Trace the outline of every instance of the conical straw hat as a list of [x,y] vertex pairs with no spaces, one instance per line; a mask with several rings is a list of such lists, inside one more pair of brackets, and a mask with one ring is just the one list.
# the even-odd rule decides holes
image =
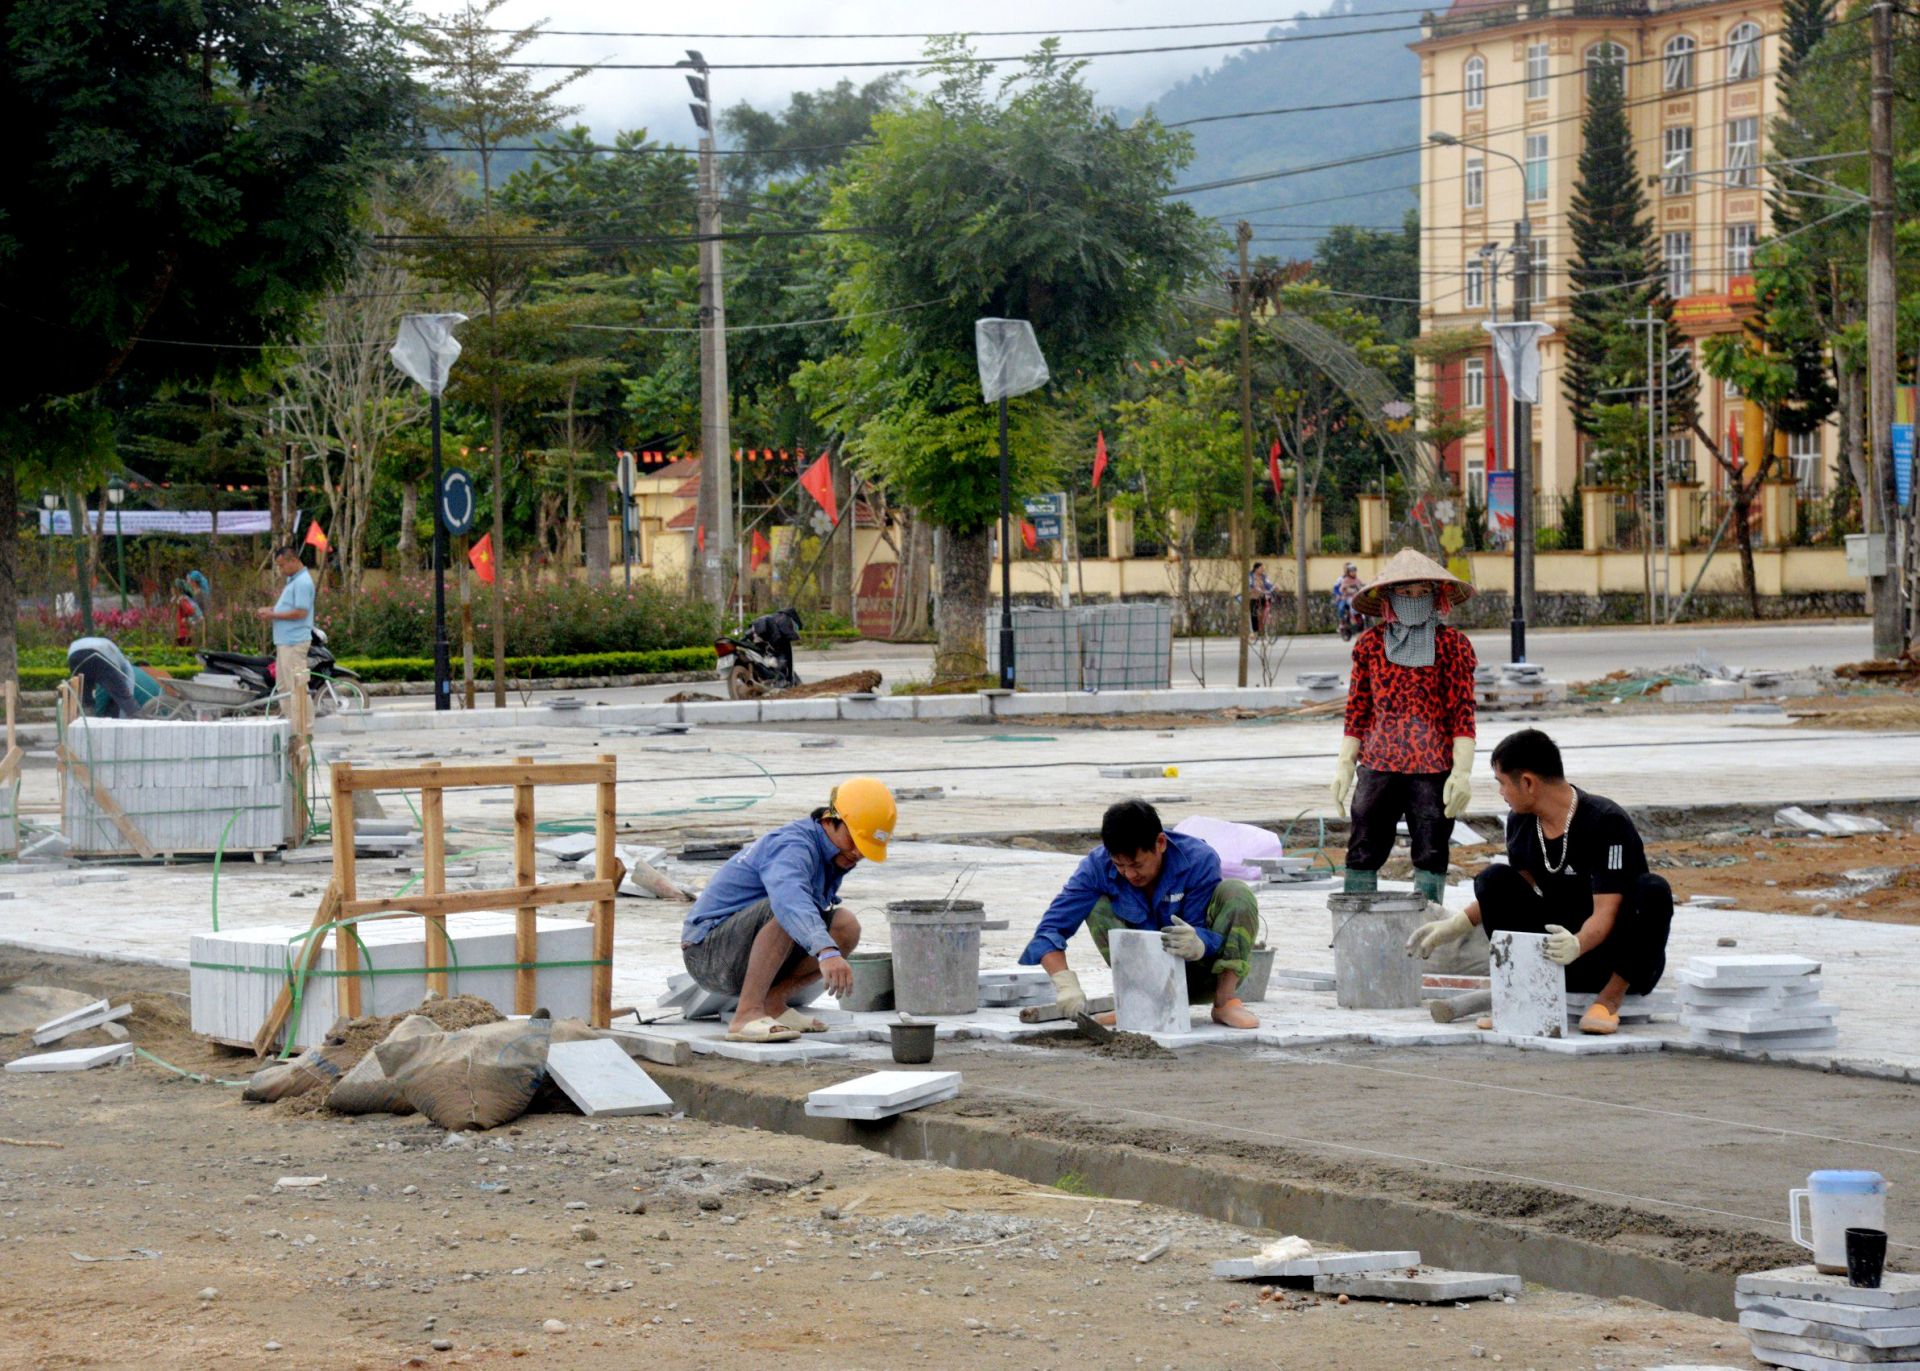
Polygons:
[[1393,555],[1379,574],[1355,595],[1353,605],[1358,614],[1377,618],[1383,613],[1383,592],[1392,586],[1424,581],[1445,588],[1446,608],[1456,607],[1469,599],[1474,592],[1472,585],[1449,572],[1445,567],[1415,549],[1405,548]]

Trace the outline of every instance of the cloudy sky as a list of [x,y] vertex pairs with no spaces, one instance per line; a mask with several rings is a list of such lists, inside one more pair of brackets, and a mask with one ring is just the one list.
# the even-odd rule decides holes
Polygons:
[[[922,53],[918,37],[854,38],[841,35],[916,32],[925,27],[965,27],[968,31],[1062,29],[1126,25],[1158,25],[1216,19],[1251,21],[1215,28],[1062,35],[1065,52],[1233,42],[1262,36],[1273,22],[1304,12],[1320,12],[1325,3],[1261,5],[1260,0],[1223,0],[1201,12],[1137,0],[973,0],[961,5],[912,7],[869,0],[824,5],[788,0],[735,0],[727,5],[638,5],[610,0],[513,0],[496,15],[497,22],[525,25],[546,17],[550,30],[688,32],[696,37],[543,37],[523,54],[529,60],[581,63],[673,63],[693,46],[716,68],[731,63],[882,63],[876,66],[825,65],[815,69],[715,71],[712,98],[723,108],[744,99],[764,109],[783,108],[791,92],[830,85],[844,76],[861,83]],[[599,71],[576,83],[566,98],[583,107],[580,117],[600,136],[642,125],[655,136],[683,142],[694,137],[683,77],[673,71]],[[1132,108],[1233,51],[1231,46],[1097,59],[1088,78],[1103,100]],[[983,56],[1020,55],[1039,37],[982,38],[974,49]],[[730,37],[721,34],[822,34],[820,39]],[[424,11],[444,13],[453,7],[427,2]]]

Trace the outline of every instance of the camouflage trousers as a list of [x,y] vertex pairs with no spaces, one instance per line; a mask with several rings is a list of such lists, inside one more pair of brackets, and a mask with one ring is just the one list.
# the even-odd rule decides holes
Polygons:
[[[1186,963],[1189,1004],[1210,1004],[1214,998],[1220,973],[1231,972],[1243,978],[1247,973],[1249,955],[1258,937],[1259,915],[1255,894],[1245,882],[1226,878],[1218,884],[1206,912],[1205,927],[1224,938],[1218,956]],[[1103,959],[1112,964],[1107,937],[1112,931],[1136,928],[1117,918],[1109,901],[1103,898],[1095,903],[1085,925]]]

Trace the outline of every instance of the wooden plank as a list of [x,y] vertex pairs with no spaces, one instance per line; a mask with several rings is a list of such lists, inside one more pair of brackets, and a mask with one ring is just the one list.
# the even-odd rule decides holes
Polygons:
[[[515,974],[515,1004],[517,1013],[530,1014],[536,1009],[537,977],[530,965],[538,960],[536,905],[522,902],[516,910],[515,935],[515,960],[521,967]],[[537,885],[535,846],[536,839],[533,783],[523,779],[514,785],[514,879],[517,887],[528,888]],[[531,758],[515,758],[515,768],[532,768]]]
[[[331,769],[330,826],[334,857],[334,879],[343,913],[337,917],[352,917],[346,910],[357,894],[353,800],[354,768],[350,762],[336,762]],[[350,930],[342,929],[336,939],[336,971],[349,972],[359,969],[358,946]],[[341,1012],[350,1017],[357,1017],[362,1013],[360,977],[348,974],[341,979]]]
[[350,772],[350,789],[357,790],[421,789],[428,785],[451,789],[532,785],[595,784],[612,778],[613,768],[603,763],[535,763],[529,757],[508,765],[495,764],[455,767],[422,766],[384,769],[362,768]]
[[[614,894],[593,905],[593,958],[590,1009],[592,1027],[603,1028],[609,1027],[611,1016],[611,981],[615,903]],[[610,775],[597,785],[596,826],[596,878],[608,882],[612,892],[617,892],[621,869],[615,849],[616,811],[616,787],[614,777]],[[612,772],[617,771],[617,757],[603,754],[599,759]]]
[[86,765],[73,756],[63,741],[56,748],[57,757],[70,777],[87,788],[97,806],[113,824],[127,842],[142,858],[151,859],[158,854],[145,835],[125,814],[104,786],[100,784]]
[[[588,903],[610,899],[615,889],[610,882],[594,880],[432,894],[422,891],[397,896],[356,899],[343,903],[343,917],[400,914],[452,914],[491,910],[526,908],[530,911],[544,906],[568,903]],[[517,956],[521,960],[536,960]]]
[[[252,1044],[257,1054],[263,1057],[271,1053],[291,1010],[292,1004],[292,986],[290,982],[282,987]],[[330,882],[310,926],[317,931],[338,917],[341,900],[339,885]],[[310,971],[317,961],[325,944],[325,935],[315,931],[305,941],[298,963],[298,970]]]
[[[444,792],[436,787],[424,787],[421,793],[421,818],[423,837],[423,862],[422,891],[430,895],[444,895],[446,887]],[[432,913],[425,916],[426,931],[425,948],[426,965],[431,968],[444,968],[449,964],[445,913]],[[448,973],[444,970],[428,971],[427,982],[429,991],[445,996],[448,992]]]
[[615,1026],[608,1030],[610,1037],[617,1042],[632,1056],[662,1065],[686,1067],[692,1065],[693,1055],[691,1044],[686,1041]]

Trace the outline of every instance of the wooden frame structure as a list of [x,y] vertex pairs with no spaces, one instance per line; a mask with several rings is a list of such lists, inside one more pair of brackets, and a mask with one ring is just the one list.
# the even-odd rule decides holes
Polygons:
[[[622,873],[615,850],[617,758],[605,754],[592,763],[538,763],[520,756],[510,764],[443,767],[437,763],[401,768],[360,769],[344,761],[331,766],[331,827],[334,873],[293,974],[300,977],[317,963],[328,928],[359,919],[418,916],[425,920],[428,989],[446,995],[449,952],[445,918],[450,914],[509,909],[515,916],[515,1013],[530,1014],[536,1009],[538,945],[536,915],[543,905],[592,903],[591,1026],[605,1029],[610,1023],[614,906]],[[423,845],[423,877],[418,892],[390,897],[358,897],[352,797],[362,791],[419,790]],[[444,794],[448,789],[513,788],[513,886],[449,894],[446,889]],[[590,784],[596,787],[594,879],[540,885],[536,872],[535,787]],[[340,1012],[352,1018],[362,1013],[358,945],[352,937],[335,937],[335,973],[341,980]],[[292,983],[281,991],[254,1041],[262,1055],[271,1049],[292,1010]]]
[[[23,750],[18,746],[16,726],[18,696],[17,683],[10,679],[0,685],[0,695],[4,700],[5,734],[5,750],[0,755],[0,788],[11,786],[19,776],[23,760]],[[7,814],[4,836],[0,838],[0,852],[16,853],[19,845],[19,821],[16,796]]]

